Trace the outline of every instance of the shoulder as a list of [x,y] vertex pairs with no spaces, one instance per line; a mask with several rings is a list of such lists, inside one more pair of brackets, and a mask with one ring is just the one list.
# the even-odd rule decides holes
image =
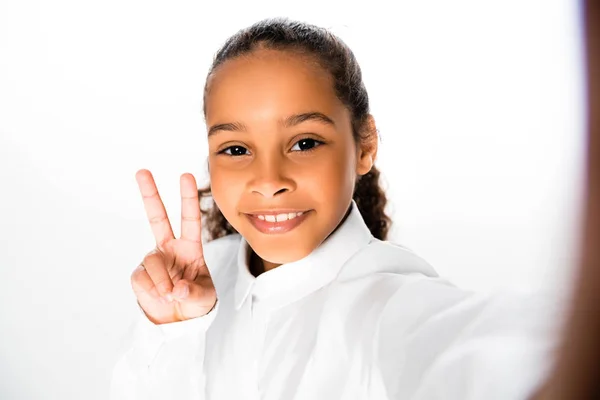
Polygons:
[[407,247],[388,241],[382,241],[377,239],[373,239],[365,246],[353,255],[343,268],[340,275],[340,280],[349,280],[370,275],[386,273],[405,276],[414,274],[429,277],[436,277],[438,276],[434,268],[425,260]]
[[360,302],[370,303],[384,315],[404,315],[403,321],[407,322],[412,312],[417,310],[416,304],[422,302],[421,309],[426,308],[432,311],[437,307],[441,307],[448,304],[450,298],[459,297],[465,294],[445,280],[440,278],[430,264],[411,250],[406,247],[387,241],[373,239],[360,249],[345,263],[330,290],[330,298],[350,296]]

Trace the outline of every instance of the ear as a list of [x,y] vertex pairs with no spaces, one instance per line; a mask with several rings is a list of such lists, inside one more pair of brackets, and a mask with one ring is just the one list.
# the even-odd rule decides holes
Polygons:
[[361,138],[358,143],[357,150],[357,163],[356,170],[358,175],[365,175],[370,171],[374,164],[376,158],[378,147],[378,134],[373,116],[369,114],[360,128],[360,136]]

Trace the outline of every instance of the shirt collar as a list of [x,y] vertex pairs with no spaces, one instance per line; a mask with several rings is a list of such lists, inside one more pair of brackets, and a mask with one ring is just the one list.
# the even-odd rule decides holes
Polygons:
[[268,299],[273,301],[278,306],[283,306],[301,298],[319,289],[334,280],[347,260],[374,239],[358,210],[356,203],[352,200],[350,213],[341,226],[318,247],[306,257],[297,261],[281,265],[256,277],[250,273],[248,263],[250,248],[247,242],[242,237],[238,252],[237,263],[238,268],[235,289],[235,303],[236,309],[240,309],[249,296],[253,295],[259,300]]

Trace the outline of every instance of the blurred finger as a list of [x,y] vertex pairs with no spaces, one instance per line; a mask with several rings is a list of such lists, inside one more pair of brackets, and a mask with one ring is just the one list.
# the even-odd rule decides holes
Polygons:
[[143,264],[147,273],[151,279],[156,289],[161,296],[168,297],[171,293],[173,285],[167,266],[165,264],[165,259],[159,251],[153,251],[144,258]]
[[166,241],[175,238],[163,203],[161,199],[153,177],[150,171],[143,169],[136,172],[136,178],[142,197],[147,216],[149,221],[157,244],[160,245]]
[[174,284],[173,293],[174,298],[178,300],[187,300],[189,293],[189,281],[183,279],[178,281],[178,282]]
[[132,273],[131,280],[132,288],[137,297],[148,294],[154,297],[158,297],[158,292],[155,287],[154,283],[148,274],[143,265],[140,264]]
[[215,289],[209,276],[204,275],[196,278],[196,280],[192,282],[185,280],[186,279],[181,280],[175,285],[173,293],[174,298],[185,301],[187,305],[200,308],[213,307],[215,296]]
[[181,205],[181,238],[187,240],[199,243],[201,246],[201,215],[198,194],[198,190],[194,176],[191,174],[187,173],[182,175],[180,179]]

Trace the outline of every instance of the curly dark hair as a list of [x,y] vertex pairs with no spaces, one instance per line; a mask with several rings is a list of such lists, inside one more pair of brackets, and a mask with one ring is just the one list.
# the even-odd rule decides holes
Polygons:
[[[249,53],[259,48],[289,51],[295,51],[315,57],[322,67],[332,75],[337,96],[351,113],[353,134],[356,141],[367,140],[375,133],[365,129],[369,116],[369,101],[359,65],[353,53],[345,43],[326,29],[309,24],[282,18],[266,19],[240,31],[228,39],[216,54],[208,74],[204,90],[204,99],[206,100],[209,79],[219,66],[226,61]],[[391,219],[385,213],[387,198],[380,184],[380,173],[374,165],[370,172],[358,178],[354,188],[353,197],[362,216],[372,235],[381,240],[386,240],[391,223]],[[204,223],[209,235],[208,240],[213,240],[236,232],[211,198],[211,185],[198,190]],[[208,204],[203,204],[203,200],[210,200]],[[206,106],[203,113],[206,115]]]

